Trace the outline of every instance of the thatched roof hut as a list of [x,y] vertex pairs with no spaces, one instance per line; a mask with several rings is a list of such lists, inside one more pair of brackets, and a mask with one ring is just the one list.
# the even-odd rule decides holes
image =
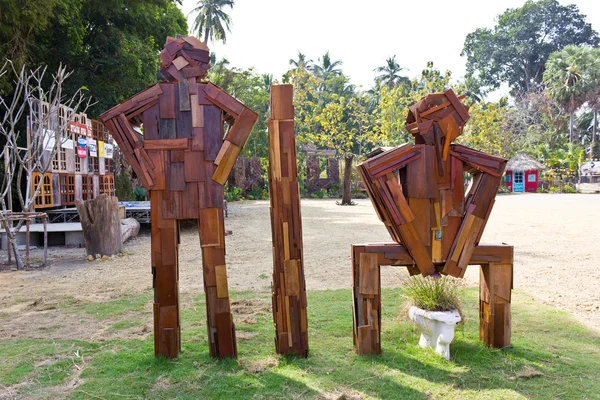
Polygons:
[[524,153],[519,153],[508,161],[506,168],[507,171],[524,171],[539,170],[544,169],[544,165],[537,161],[528,155]]
[[545,168],[541,163],[524,153],[519,153],[509,160],[506,167],[505,184],[511,192],[536,192],[539,186],[539,171]]

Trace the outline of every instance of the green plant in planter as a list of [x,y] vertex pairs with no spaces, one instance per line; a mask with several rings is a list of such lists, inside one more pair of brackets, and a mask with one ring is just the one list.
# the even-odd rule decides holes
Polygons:
[[438,277],[423,277],[419,275],[408,279],[406,283],[405,292],[409,305],[417,307],[427,311],[448,311],[457,310],[462,317],[460,302],[457,293],[457,286],[455,280],[448,276]]

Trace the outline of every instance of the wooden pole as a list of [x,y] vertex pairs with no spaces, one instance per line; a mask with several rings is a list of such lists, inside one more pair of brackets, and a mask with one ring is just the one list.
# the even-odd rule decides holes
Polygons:
[[43,218],[44,230],[44,267],[48,266],[47,265],[48,248],[47,245],[48,240],[47,229],[47,221],[48,217],[46,213],[42,218]]
[[308,353],[307,311],[306,292],[303,265],[303,249],[299,189],[294,128],[293,85],[272,85],[271,90],[271,117],[269,121],[269,181],[273,246],[273,282],[272,289],[273,315],[276,333],[276,351],[280,354],[294,354],[306,357]]
[[30,221],[29,217],[26,217],[26,268],[28,271],[30,264]]

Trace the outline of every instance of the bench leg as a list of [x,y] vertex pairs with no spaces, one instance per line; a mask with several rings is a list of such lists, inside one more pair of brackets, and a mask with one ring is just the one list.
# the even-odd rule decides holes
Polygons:
[[354,343],[357,350],[358,354],[381,354],[380,334],[381,314],[380,281],[380,271],[378,261],[378,254],[374,253],[364,253],[364,246],[352,246],[353,278],[353,311],[354,333]]
[[489,347],[502,348],[510,346],[511,340],[511,311],[510,307],[511,299],[511,291],[513,283],[513,264],[501,264],[489,263],[491,264],[481,266],[480,283],[480,339]]

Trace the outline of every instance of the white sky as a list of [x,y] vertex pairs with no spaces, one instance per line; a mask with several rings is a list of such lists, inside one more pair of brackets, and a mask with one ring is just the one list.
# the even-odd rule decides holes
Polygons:
[[[395,55],[400,65],[408,70],[406,74],[411,78],[418,76],[428,61],[433,61],[435,66],[441,70],[451,69],[454,80],[463,77],[466,60],[460,56],[466,35],[480,27],[494,27],[495,17],[508,9],[522,6],[526,0],[432,0],[423,2],[400,0],[372,0],[368,2],[344,0],[235,0],[235,7],[226,10],[232,18],[233,25],[226,44],[209,42],[209,47],[216,53],[218,58],[225,57],[233,66],[243,68],[254,67],[260,73],[272,73],[277,80],[289,67],[289,58],[296,59],[299,49],[316,63],[320,56],[329,50],[333,60],[343,60],[342,69],[353,83],[369,89],[375,76],[373,69],[384,64],[386,58]],[[600,0],[558,0],[562,4],[576,4],[596,31],[600,31]],[[197,0],[183,0],[182,11],[187,15],[196,6]],[[493,101],[503,93],[505,89],[489,97]],[[189,15],[188,24],[192,28],[194,15]]]

